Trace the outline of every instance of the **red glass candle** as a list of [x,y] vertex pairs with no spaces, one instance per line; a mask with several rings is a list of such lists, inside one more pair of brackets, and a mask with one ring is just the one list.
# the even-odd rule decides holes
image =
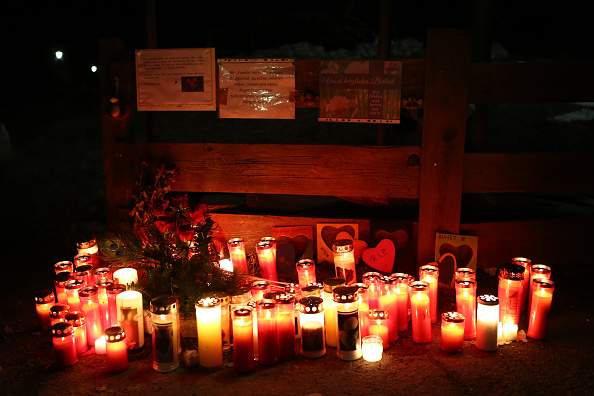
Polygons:
[[104,267],[97,267],[99,268],[94,268],[92,271],[94,281],[92,285],[96,285],[96,283],[102,280],[113,280],[113,276],[110,268]]
[[296,355],[295,319],[295,302],[293,297],[287,294],[283,294],[275,297],[277,309],[277,324],[278,346],[278,359],[284,361],[294,359]]
[[265,294],[271,291],[270,284],[268,281],[256,281],[251,284],[251,289],[250,289],[252,297],[253,300],[256,301],[262,299]]
[[530,337],[536,339],[545,339],[547,335],[549,315],[551,308],[554,288],[555,286],[554,282],[548,279],[538,278],[533,281],[532,302],[529,313],[529,322],[527,334]]
[[108,302],[108,314],[110,325],[107,327],[113,327],[118,325],[117,314],[117,303],[116,299],[117,295],[125,291],[126,291],[126,285],[111,283],[113,284],[107,285],[106,290]]
[[51,326],[58,323],[66,321],[65,320],[66,315],[70,310],[70,308],[67,304],[57,303],[50,307],[50,322]]
[[91,258],[91,264],[94,266],[98,266],[101,264],[99,255],[99,251],[96,238],[94,237],[90,237],[76,243],[77,249],[78,254],[88,254]]
[[354,283],[352,286],[358,287],[359,307],[359,324],[361,336],[362,339],[369,334],[369,313],[368,290],[368,285],[361,283]]
[[71,324],[73,328],[76,350],[78,355],[85,353],[88,349],[88,345],[86,328],[85,323],[85,317],[83,312],[73,311],[67,313],[65,318],[67,322]]
[[227,245],[230,257],[233,264],[233,272],[238,273],[249,274],[245,249],[245,244],[243,238],[235,238],[227,240]]
[[499,307],[499,321],[504,325],[519,325],[521,297],[522,296],[523,280],[525,269],[523,266],[514,264],[503,264],[499,269],[498,297],[500,302]]
[[430,307],[431,323],[436,323],[438,318],[437,306],[438,292],[438,284],[439,270],[438,266],[434,265],[426,265],[419,267],[419,280],[429,283],[429,290],[428,294],[430,301]]
[[113,284],[113,281],[108,279],[102,279],[95,282],[95,285],[98,289],[98,297],[101,320],[103,330],[113,326],[112,325],[110,319],[109,305],[109,301],[107,291],[107,287]]
[[476,273],[474,269],[466,267],[461,267],[463,268],[457,268],[455,272],[455,280],[476,280]]
[[85,314],[87,334],[87,341],[89,346],[95,346],[95,340],[103,336],[104,332],[100,312],[98,289],[96,286],[88,286],[90,287],[85,287],[79,290],[79,296],[81,303],[82,310]]
[[426,343],[432,341],[430,308],[429,287],[429,283],[422,281],[416,281],[410,283],[411,315],[411,323],[412,327],[413,341],[417,343]]
[[261,277],[275,282],[278,281],[277,271],[276,264],[276,251],[275,247],[273,243],[269,241],[265,242],[259,241],[256,246],[256,252],[257,252],[260,269]]
[[511,264],[521,265],[524,269],[524,273],[523,277],[521,281],[522,286],[521,293],[521,298],[519,307],[520,315],[528,309],[529,290],[530,282],[530,277],[531,267],[532,263],[530,259],[523,257],[516,257],[511,260]]
[[58,274],[61,272],[73,272],[74,268],[73,262],[69,261],[60,261],[53,265],[55,266],[54,267],[55,273]]
[[458,312],[445,312],[442,314],[441,331],[441,335],[440,348],[446,352],[453,353],[462,351],[463,347],[465,327],[465,319],[464,315]]
[[390,312],[380,309],[373,309],[375,310],[370,310],[368,314],[369,318],[369,335],[374,335],[379,337],[382,339],[383,349],[387,349],[390,347],[389,334],[389,320]]
[[129,368],[129,366],[126,339],[126,335],[123,328],[118,326],[112,327],[105,330],[106,350],[106,355],[109,371],[113,373],[124,371]]
[[74,270],[76,271],[78,267],[85,265],[91,265],[92,268],[92,257],[88,254],[77,254],[74,258]]
[[396,294],[397,306],[396,310],[397,314],[397,319],[398,331],[405,331],[408,329],[409,315],[409,291],[410,275],[403,273],[395,273],[389,276],[396,280],[396,288],[395,290]]
[[300,259],[296,264],[297,275],[298,275],[299,286],[304,287],[311,283],[316,283],[315,262],[310,259]]
[[465,323],[464,332],[464,339],[470,340],[476,338],[476,291],[477,285],[475,281],[470,279],[460,279],[455,281],[456,302],[457,312],[461,313],[465,318],[464,323]]
[[535,264],[531,266],[530,277],[529,291],[528,306],[529,310],[531,307],[532,297],[533,293],[534,279],[550,279],[551,275],[551,267],[541,264]]
[[50,330],[51,326],[50,309],[54,305],[55,301],[54,294],[52,290],[44,290],[35,295],[36,310],[38,318],[39,323],[41,330]]
[[65,271],[56,274],[54,281],[55,291],[56,302],[66,304],[68,300],[65,287],[67,281],[70,280],[69,276],[71,272]]
[[76,267],[75,272],[76,273],[84,273],[83,279],[85,280],[85,285],[88,286],[94,286],[95,284],[95,278],[93,272],[93,268],[91,265],[85,264],[87,265],[82,265],[78,267]]
[[65,283],[65,286],[67,298],[67,303],[73,311],[81,311],[81,305],[79,295],[79,290],[84,287],[84,280],[80,279],[71,279]]
[[389,342],[393,342],[397,341],[399,337],[398,332],[397,298],[396,288],[397,290],[397,282],[395,278],[389,277],[381,277],[381,286],[382,286],[378,303],[379,310],[384,310],[387,314],[385,320],[387,324],[389,332],[389,339],[384,342],[384,347],[389,346]]
[[382,275],[378,272],[368,272],[362,275],[362,282],[368,285],[369,305],[369,309],[378,309],[378,302],[381,291],[381,279]]
[[66,367],[74,365],[78,360],[74,336],[73,328],[71,324],[66,322],[55,323],[51,328],[52,338],[55,354],[56,364],[61,367]]
[[243,373],[248,373],[254,371],[255,367],[254,342],[253,341],[254,334],[253,329],[253,321],[252,319],[253,313],[251,308],[247,306],[239,306],[231,312],[232,316],[233,330],[233,353],[234,359],[233,368],[236,372]]
[[278,359],[278,340],[277,323],[276,302],[273,300],[263,299],[256,302],[258,321],[257,319],[258,333],[258,362],[264,365],[271,365],[277,363]]

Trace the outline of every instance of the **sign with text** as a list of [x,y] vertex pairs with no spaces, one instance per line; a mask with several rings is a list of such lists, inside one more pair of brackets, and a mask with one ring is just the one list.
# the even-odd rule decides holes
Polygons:
[[290,59],[252,60],[230,59],[217,60],[219,67],[219,118],[295,119],[295,103],[289,100],[291,92],[295,90],[295,61]]
[[456,260],[456,267],[459,268],[468,267],[477,270],[477,259],[478,237],[474,236],[450,234],[437,232],[436,235],[435,258],[437,261],[446,254],[450,254],[454,256]]
[[320,75],[320,107],[319,121],[341,122],[380,123],[400,123],[400,103],[401,95],[402,63],[398,61],[386,61],[364,60],[351,61],[345,60],[326,60],[321,62]]
[[214,54],[214,48],[202,48],[198,49],[152,49],[136,50],[137,105],[139,111],[180,111],[189,110],[194,111],[201,110],[212,111],[216,110],[216,88]]

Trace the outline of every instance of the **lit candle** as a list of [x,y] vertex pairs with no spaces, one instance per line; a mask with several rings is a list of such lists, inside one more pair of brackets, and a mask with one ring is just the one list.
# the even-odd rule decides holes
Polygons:
[[476,273],[474,269],[466,267],[461,267],[463,268],[457,268],[455,272],[455,280],[476,280]]
[[549,314],[550,312],[552,302],[554,287],[555,286],[554,282],[548,279],[536,278],[538,279],[534,279],[532,297],[532,304],[529,313],[529,322],[527,335],[532,338],[537,339],[544,339],[547,335]]
[[504,341],[516,341],[517,339],[518,328],[518,324],[516,324],[507,322],[505,323],[501,323],[501,340]]
[[322,297],[323,299],[323,293],[324,285],[321,283],[311,283],[306,286],[301,288],[301,297]]
[[[123,268],[116,270],[113,274],[114,283],[126,285],[127,289],[138,282],[138,277],[137,270],[133,268]],[[127,334],[127,338],[131,335]]]
[[256,248],[262,278],[266,279],[277,282],[278,280],[276,264],[276,251],[275,247],[273,243],[269,241],[261,241],[257,243]]
[[263,299],[256,302],[258,319],[257,323],[258,329],[258,362],[264,365],[271,365],[277,363],[278,359],[278,340],[277,323],[276,300]]
[[219,261],[219,268],[222,270],[229,272],[233,272],[233,264],[231,260],[229,259],[223,259]]
[[69,305],[60,303],[57,303],[50,307],[50,325],[53,326],[53,325],[61,322],[65,322],[65,319],[66,315],[70,310],[70,309]]
[[92,270],[94,281],[93,285],[96,285],[97,282],[104,280],[113,280],[113,276],[110,268],[104,267],[99,267]]
[[336,276],[345,279],[345,284],[349,285],[356,282],[356,273],[354,252],[353,241],[346,239],[341,239],[335,241],[332,245],[334,263]]
[[531,267],[532,263],[530,259],[523,257],[516,257],[511,260],[512,264],[520,265],[524,268],[524,272],[523,277],[521,281],[522,285],[521,294],[521,298],[519,306],[519,310],[520,314],[521,314],[527,310],[528,298],[529,294],[530,278]]
[[69,261],[60,261],[53,265],[55,266],[54,267],[55,273],[58,274],[61,272],[73,272],[74,268],[73,262]]
[[452,353],[459,352],[463,350],[465,319],[464,315],[458,312],[444,312],[442,315],[440,348],[446,352]]
[[463,315],[465,319],[464,338],[468,340],[476,338],[476,291],[477,285],[475,281],[470,279],[459,279],[455,281],[456,303],[457,311]]
[[70,307],[71,310],[76,311],[81,311],[81,305],[79,295],[79,290],[84,287],[84,281],[81,279],[71,279],[65,283],[65,287],[67,296],[67,303]]
[[160,296],[150,300],[150,308],[152,323],[152,341],[153,369],[158,372],[170,372],[175,370],[179,367],[178,348],[179,335],[177,299],[173,296]]
[[210,368],[217,367],[222,365],[222,344],[221,321],[221,301],[217,298],[206,298],[198,299],[195,305],[196,311],[199,362],[202,367]]
[[278,359],[282,361],[290,360],[295,358],[296,352],[295,323],[295,311],[294,298],[287,294],[282,294],[275,297],[277,312],[277,326],[278,348]]
[[56,274],[54,281],[56,302],[67,304],[68,300],[65,287],[67,281],[70,280],[69,276],[71,272],[66,271]]
[[98,298],[102,327],[104,330],[112,326],[109,314],[109,301],[107,291],[107,287],[113,284],[113,281],[108,279],[103,279],[96,281],[95,285],[98,289]]
[[301,339],[301,329],[299,319],[299,312],[298,307],[299,301],[301,297],[301,290],[300,286],[292,283],[290,283],[283,288],[286,294],[293,296],[294,300],[294,313],[295,331],[295,335],[296,339]]
[[383,342],[381,337],[374,335],[371,335],[363,337],[362,342],[362,355],[364,360],[370,362],[376,362],[381,360],[383,352],[382,342]]
[[39,323],[41,330],[50,330],[51,326],[50,309],[54,305],[55,299],[53,291],[49,290],[44,290],[35,295],[36,309]]
[[79,355],[86,352],[88,349],[87,334],[85,324],[85,317],[83,312],[72,311],[67,313],[65,317],[65,321],[71,324],[73,328],[76,350]]
[[499,269],[498,297],[500,301],[499,308],[499,321],[504,324],[519,324],[521,298],[523,285],[522,284],[525,269],[523,266],[514,264],[503,264]]
[[435,265],[426,265],[419,267],[419,280],[429,283],[429,291],[430,307],[431,323],[436,323],[438,318],[437,306],[438,292],[438,286],[439,268]]
[[395,273],[390,276],[396,280],[396,291],[397,309],[396,307],[397,317],[398,331],[405,331],[408,329],[409,313],[409,291],[410,275],[403,273]]
[[389,347],[389,342],[393,342],[397,341],[399,337],[398,332],[397,296],[396,292],[397,284],[396,279],[389,277],[381,277],[381,287],[380,296],[378,300],[378,305],[379,309],[386,311],[387,315],[386,324],[388,328],[389,335],[389,339],[384,341],[384,348]]
[[234,272],[240,272],[238,273],[248,274],[249,272],[248,268],[244,242],[243,238],[234,238],[227,241],[227,245],[229,252],[230,258],[233,264]]
[[300,351],[301,355],[307,358],[318,358],[326,354],[326,348],[324,324],[324,300],[320,297],[304,297],[299,302],[299,310],[301,330],[301,347]]
[[383,342],[383,349],[387,349],[390,347],[389,338],[389,329],[388,320],[390,315],[391,314],[387,311],[375,309],[369,311],[369,334],[377,336],[381,338]]
[[87,335],[87,341],[89,346],[94,346],[96,339],[101,337],[104,333],[100,312],[98,296],[98,288],[95,286],[91,286],[80,289],[79,294],[82,310],[85,316]]
[[351,285],[358,287],[359,307],[359,322],[361,337],[362,339],[369,334],[369,314],[368,285],[361,283],[355,283]]
[[78,271],[76,270],[81,266],[91,265],[92,259],[91,255],[85,254],[77,254],[74,258],[74,271]]
[[66,367],[74,365],[78,360],[74,336],[73,328],[71,324],[67,322],[54,323],[51,328],[52,338],[55,354],[56,364],[61,367]]
[[534,279],[550,279],[551,275],[551,268],[548,266],[540,264],[535,264],[531,266],[530,277],[530,282],[528,290],[529,290],[528,306],[529,312],[532,304],[532,297],[533,293]]
[[99,355],[106,354],[106,344],[105,335],[103,335],[103,336],[95,340],[95,353]]
[[95,284],[93,272],[92,274],[93,267],[90,265],[85,265],[87,264],[76,267],[75,271],[71,274],[71,278],[74,279],[79,276],[84,280],[85,284],[85,286],[92,286]]
[[324,302],[325,330],[325,336],[326,344],[331,347],[337,347],[338,337],[337,324],[336,307],[333,298],[333,292],[334,288],[345,284],[345,279],[338,277],[329,277],[324,280],[323,298]]
[[336,348],[336,355],[343,360],[355,360],[359,359],[364,355],[361,351],[361,333],[359,330],[359,299],[358,292],[359,288],[355,286],[339,286],[334,288],[334,293],[332,298],[336,306],[336,326],[338,334],[338,344]]
[[129,368],[126,333],[122,327],[117,326],[108,328],[105,332],[106,352],[106,356],[110,372],[114,373],[124,371]]
[[243,373],[247,373],[252,372],[255,368],[255,358],[254,354],[252,308],[245,306],[239,306],[232,310],[233,336],[233,353],[234,359],[233,368],[236,372]]
[[381,289],[381,279],[382,275],[377,272],[368,272],[362,275],[362,282],[368,285],[368,291],[369,297],[368,299],[369,303],[369,309],[378,309],[378,300],[380,295]]
[[209,297],[216,298],[220,301],[221,317],[221,327],[222,341],[224,345],[230,345],[231,341],[230,336],[231,331],[230,312],[229,305],[230,307],[230,293],[225,291],[211,291],[203,294],[203,298]]
[[85,238],[85,240],[76,243],[77,249],[78,254],[85,254],[91,256],[91,263],[94,267],[100,265],[99,251],[96,239],[94,236],[89,238]]
[[315,262],[310,259],[301,259],[296,263],[296,267],[298,278],[299,286],[304,287],[311,283],[316,283]]
[[496,296],[490,295],[482,295],[477,298],[477,318],[475,347],[484,351],[494,351],[498,349],[497,341],[497,337],[499,317],[499,300]]
[[251,290],[252,300],[257,301],[263,298],[264,294],[270,292],[270,283],[267,281],[256,281],[251,284],[250,292]]
[[429,283],[422,281],[416,281],[410,283],[411,315],[411,321],[413,337],[413,341],[417,343],[426,343],[432,341],[430,308],[429,289]]
[[126,335],[129,354],[135,354],[143,351],[144,345],[144,331],[143,310],[142,293],[132,290],[128,290],[120,293],[116,296],[117,316],[118,323],[123,329]]
[[125,285],[112,283],[106,287],[106,291],[108,300],[108,311],[109,325],[105,328],[117,326],[118,324],[117,304],[116,299],[117,295],[127,290]]

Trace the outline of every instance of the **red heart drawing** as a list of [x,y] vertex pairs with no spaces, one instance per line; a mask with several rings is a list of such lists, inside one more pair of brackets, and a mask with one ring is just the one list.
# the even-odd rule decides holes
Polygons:
[[395,248],[395,252],[398,253],[404,249],[407,245],[409,240],[409,236],[407,232],[403,230],[398,230],[393,232],[389,232],[384,230],[377,230],[374,235],[377,240],[381,240],[387,238],[389,238],[394,244]]
[[391,272],[394,264],[395,254],[395,247],[393,241],[390,239],[382,239],[375,248],[369,248],[363,251],[362,257],[366,264],[375,269],[382,272],[387,273]]
[[473,257],[474,253],[472,248],[468,245],[461,245],[457,247],[449,243],[446,243],[441,245],[439,249],[439,253],[440,257],[447,253],[451,253],[455,256],[457,263],[457,267],[462,268],[468,266]]
[[346,231],[353,239],[355,235],[355,231],[353,227],[349,225],[345,225],[338,228],[331,226],[324,226],[321,231],[321,236],[323,240],[327,247],[332,248],[332,243],[336,240],[336,236],[342,231]]

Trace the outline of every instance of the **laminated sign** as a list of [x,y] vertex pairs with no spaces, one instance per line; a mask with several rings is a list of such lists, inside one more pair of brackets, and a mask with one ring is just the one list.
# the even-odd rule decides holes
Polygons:
[[385,61],[363,60],[352,61],[344,60],[326,60],[321,62],[320,73],[320,110],[319,121],[373,123],[400,123],[400,103],[401,95],[402,63],[398,61]]

